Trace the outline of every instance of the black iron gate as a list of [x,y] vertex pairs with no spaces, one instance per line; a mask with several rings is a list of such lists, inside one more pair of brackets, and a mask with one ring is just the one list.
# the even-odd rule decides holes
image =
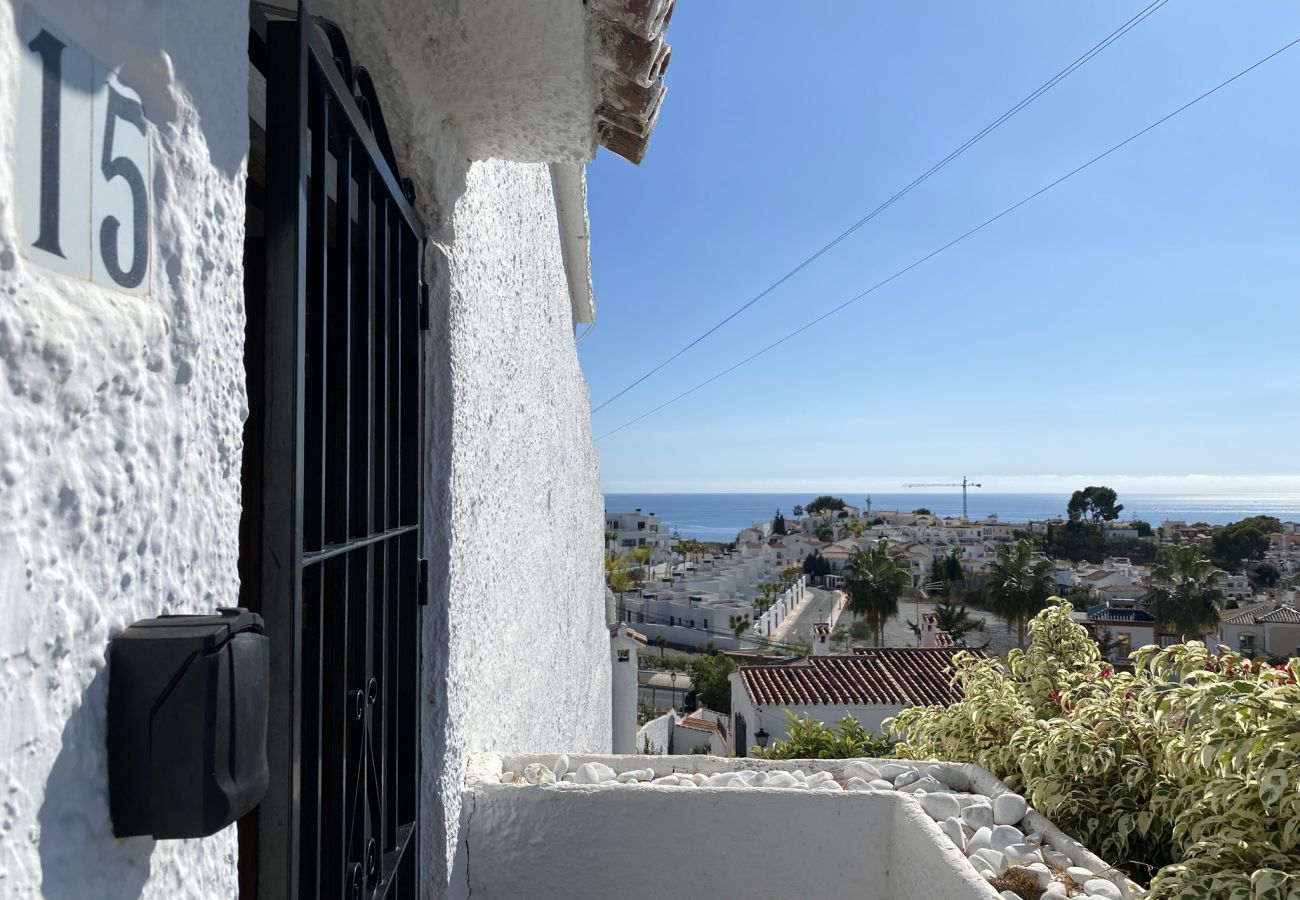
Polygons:
[[424,232],[393,159],[372,83],[364,70],[354,70],[341,32],[307,14],[254,5],[249,56],[265,80],[264,160],[250,160],[250,192],[259,174],[265,273],[260,334],[249,346],[261,355],[261,372],[250,358],[250,433],[261,444],[245,458],[260,459],[260,520],[242,538],[259,531],[260,583],[246,585],[245,601],[261,610],[273,643],[272,702],[269,742],[272,787],[240,847],[244,889],[261,900],[416,898],[419,787],[418,614],[425,579],[420,555],[422,382],[420,257]]

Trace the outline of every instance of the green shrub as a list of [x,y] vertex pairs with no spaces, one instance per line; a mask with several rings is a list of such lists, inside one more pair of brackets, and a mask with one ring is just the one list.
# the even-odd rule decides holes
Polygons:
[[892,756],[892,745],[888,739],[872,735],[853,716],[846,716],[829,727],[807,716],[797,716],[787,711],[787,739],[774,742],[766,751],[754,746],[749,755],[756,758],[775,759],[833,759]]
[[1030,623],[1031,645],[1024,651],[1012,650],[1005,661],[958,655],[954,680],[964,688],[965,698],[951,707],[908,708],[885,726],[903,740],[895,749],[898,756],[977,762],[1023,793],[1039,811],[1104,857],[1119,862],[1137,877],[1153,870],[1149,900],[1295,900],[1300,891],[1300,659],[1278,666],[1230,653],[1214,654],[1199,642],[1136,651],[1134,673],[1117,672],[1100,660],[1095,644],[1071,617],[1071,605],[1057,600]]

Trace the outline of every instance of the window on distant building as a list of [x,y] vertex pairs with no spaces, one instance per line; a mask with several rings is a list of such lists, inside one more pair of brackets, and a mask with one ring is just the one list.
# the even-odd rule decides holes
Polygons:
[[1113,657],[1117,659],[1126,659],[1131,651],[1132,636],[1126,632],[1120,632],[1115,639],[1115,647],[1113,653]]
[[1240,637],[1240,651],[1244,654],[1249,654],[1254,653],[1256,646],[1256,636],[1253,634],[1242,634]]
[[644,546],[646,542],[644,538],[641,538],[637,539],[637,546]]
[[630,651],[627,649],[621,649],[617,651],[617,660],[620,662],[628,662],[630,659]]
[[623,547],[631,547],[636,546],[635,539],[624,539],[620,542]]
[[1174,635],[1160,635],[1158,643],[1163,648],[1168,647],[1178,642],[1178,637]]
[[646,530],[646,521],[638,521],[637,525],[637,529],[641,531]]

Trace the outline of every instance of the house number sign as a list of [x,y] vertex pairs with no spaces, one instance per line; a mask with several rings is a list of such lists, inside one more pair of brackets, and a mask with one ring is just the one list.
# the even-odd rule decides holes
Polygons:
[[53,27],[26,10],[21,33],[20,93],[17,138],[18,214],[23,251],[31,261],[63,273],[125,292],[146,293],[149,287],[151,226],[150,201],[150,155],[144,110],[139,95],[119,81],[114,70],[100,63]]

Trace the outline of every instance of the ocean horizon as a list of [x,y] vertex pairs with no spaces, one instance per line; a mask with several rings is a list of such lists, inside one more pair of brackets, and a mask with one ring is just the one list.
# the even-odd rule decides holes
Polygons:
[[[770,520],[778,510],[789,516],[794,506],[806,504],[818,494],[782,492],[760,493],[644,493],[610,492],[604,494],[607,512],[630,512],[636,509],[656,514],[683,538],[714,541],[731,541],[739,530],[757,521]],[[1157,527],[1164,520],[1224,524],[1254,515],[1271,515],[1283,520],[1300,521],[1300,494],[1284,493],[1236,494],[1185,493],[1135,493],[1119,495],[1122,520],[1144,520]],[[996,493],[973,490],[968,493],[969,514],[972,519],[995,515],[1003,521],[1015,522],[1064,516],[1070,493]],[[823,491],[865,509],[869,496],[871,509],[908,511],[923,507],[940,516],[960,516],[962,511],[962,493],[875,493]]]

